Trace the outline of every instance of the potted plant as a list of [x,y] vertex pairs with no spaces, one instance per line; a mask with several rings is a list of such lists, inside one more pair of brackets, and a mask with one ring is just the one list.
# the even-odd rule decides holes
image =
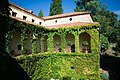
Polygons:
[[55,51],[58,52],[59,52],[60,42],[55,42]]
[[69,41],[68,40],[67,45],[69,48],[69,53],[71,51],[71,47],[72,43],[73,42]]
[[82,45],[84,48],[83,49],[85,53],[88,53],[88,49],[87,49],[89,45],[88,41],[84,41],[83,40]]

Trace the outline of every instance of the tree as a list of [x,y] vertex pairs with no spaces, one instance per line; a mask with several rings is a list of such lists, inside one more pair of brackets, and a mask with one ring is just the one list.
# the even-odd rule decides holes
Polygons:
[[101,40],[100,42],[101,44],[101,52],[103,52],[107,50],[108,48],[109,42],[108,41],[108,37],[105,37],[105,36],[101,34],[100,36]]
[[76,4],[76,8],[73,10],[76,12],[82,11],[86,11],[86,6],[88,5],[85,5],[89,2],[94,0],[74,0]]
[[38,12],[38,17],[43,17],[43,13],[41,9],[40,10],[39,14]]
[[16,60],[17,59],[12,58],[6,51],[5,48],[6,50],[5,46],[6,48],[6,33],[7,33],[9,29],[8,30],[9,26],[8,28],[9,22],[9,18],[10,20],[9,13],[10,15],[9,10],[10,10],[8,0],[1,0],[0,5],[0,79],[3,80],[31,80],[29,77],[21,67]]
[[2,0],[0,4],[0,52],[2,52],[1,55],[4,51],[5,53],[5,45],[6,41],[5,38],[6,40],[5,36],[8,29],[7,26],[8,28],[8,18],[10,13],[9,12],[10,9],[9,6],[8,0]]
[[[106,37],[107,37],[110,44],[112,42],[116,40],[113,40],[113,37],[115,39],[117,35],[113,35],[113,33],[114,33],[118,34],[115,32],[119,32],[115,29],[116,27],[117,24],[118,26],[117,21],[118,23],[117,19],[117,15],[115,13],[111,12],[108,10],[106,5],[101,2],[98,2],[98,0],[75,0],[76,6],[76,8],[74,10],[75,12],[84,11],[90,12],[92,16],[94,21],[97,22],[99,22],[101,26],[100,27],[100,33]],[[104,38],[103,36],[101,39]]]
[[111,42],[112,42],[116,43],[116,47],[114,48],[116,52],[120,52],[120,20],[118,21],[117,22],[115,26],[115,30],[113,34],[112,35],[111,40],[110,38]]
[[63,12],[62,4],[62,0],[52,0],[52,2],[50,6],[50,11],[49,15],[52,16],[53,15],[62,14]]

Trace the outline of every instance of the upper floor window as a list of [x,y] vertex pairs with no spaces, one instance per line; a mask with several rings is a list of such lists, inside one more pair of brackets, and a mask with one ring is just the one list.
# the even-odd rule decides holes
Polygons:
[[39,25],[43,24],[41,23],[43,22],[39,22]]
[[68,19],[71,21],[72,21],[72,18]]
[[57,20],[54,21],[57,23]]
[[23,20],[26,20],[27,17],[25,16],[23,16]]
[[32,19],[32,23],[33,22],[36,20]]
[[13,12],[12,11],[12,16],[16,17],[17,13]]

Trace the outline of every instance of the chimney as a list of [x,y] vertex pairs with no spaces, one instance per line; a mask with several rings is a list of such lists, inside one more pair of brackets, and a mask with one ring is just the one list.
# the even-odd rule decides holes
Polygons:
[[31,10],[29,10],[27,11],[33,14],[33,11]]

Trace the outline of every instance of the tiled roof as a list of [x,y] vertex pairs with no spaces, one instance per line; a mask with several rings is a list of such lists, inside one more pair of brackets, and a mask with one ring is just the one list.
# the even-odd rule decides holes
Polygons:
[[52,19],[61,18],[73,16],[79,15],[90,14],[89,12],[71,12],[73,13],[61,14],[60,14],[52,16],[42,17],[44,20],[48,20]]
[[79,27],[84,26],[86,26],[96,24],[98,24],[98,22],[89,23],[83,22],[76,22],[72,23],[62,24],[50,26],[44,26],[49,29],[56,28],[54,29],[61,28],[66,28],[70,27],[81,26]]

